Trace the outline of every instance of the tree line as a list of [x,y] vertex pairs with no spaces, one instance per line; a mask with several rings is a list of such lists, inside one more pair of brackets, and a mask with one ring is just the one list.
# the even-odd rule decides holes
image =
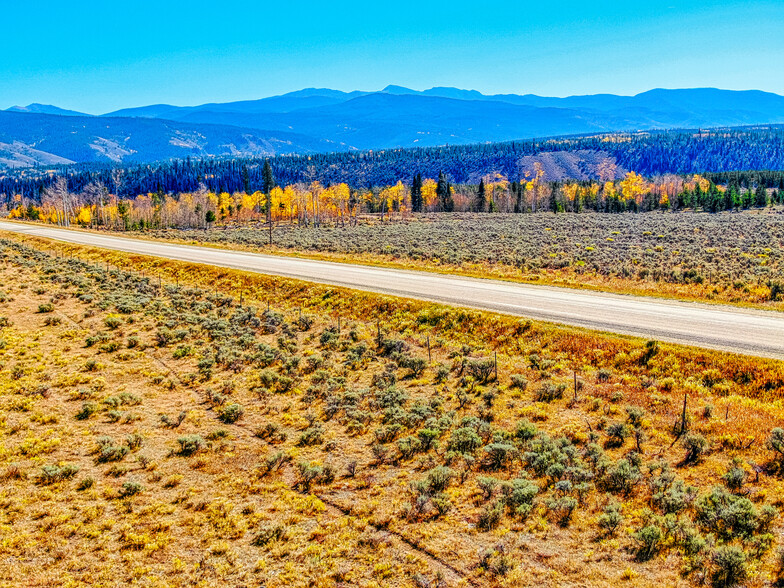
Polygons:
[[[526,158],[548,152],[602,151],[619,170],[631,170],[648,177],[671,174],[691,175],[699,173],[718,184],[732,184],[732,173],[739,187],[745,189],[761,183],[767,188],[783,189],[782,172],[762,172],[749,170],[784,170],[784,126],[772,126],[698,131],[668,131],[633,134],[614,134],[467,145],[274,157],[269,159],[276,178],[283,185],[318,182],[326,187],[343,183],[356,190],[395,185],[398,181],[410,186],[417,175],[423,178],[438,178],[440,173],[452,184],[476,184],[487,174],[499,174],[511,181],[523,182],[533,176],[534,170]],[[67,180],[69,192],[79,193],[91,184],[102,184],[110,193],[131,199],[141,194],[176,194],[194,192],[203,187],[213,193],[251,193],[264,190],[264,158],[200,159],[188,158],[151,164],[120,165],[112,164],[84,164],[15,170],[0,172],[0,197],[7,201],[18,194],[34,202],[59,176]],[[599,170],[592,179],[607,180]]]
[[153,228],[208,228],[217,224],[268,226],[271,243],[273,227],[285,223],[301,226],[353,226],[362,215],[374,214],[382,221],[402,220],[414,214],[426,212],[531,213],[542,211],[577,213],[590,210],[604,213],[642,212],[654,210],[686,210],[716,212],[784,204],[784,190],[766,188],[761,180],[753,187],[743,187],[740,178],[733,177],[727,185],[720,185],[702,175],[684,176],[671,175],[648,178],[630,171],[621,180],[546,182],[542,167],[537,164],[533,178],[522,181],[508,179],[499,174],[486,175],[476,184],[452,184],[443,172],[431,179],[416,173],[409,186],[399,181],[394,185],[356,189],[343,182],[326,187],[317,181],[283,185],[276,181],[272,165],[267,161],[262,165],[263,189],[250,192],[210,191],[203,183],[194,191],[175,194],[153,192],[124,199],[99,182],[89,183],[81,192],[72,192],[65,178],[58,178],[34,200],[17,196],[8,208],[9,217],[48,222],[64,226],[75,224],[119,230],[141,230]]

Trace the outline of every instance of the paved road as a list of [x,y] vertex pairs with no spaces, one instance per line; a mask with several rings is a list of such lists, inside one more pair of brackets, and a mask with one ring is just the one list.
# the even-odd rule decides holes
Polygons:
[[0,230],[9,231],[109,249],[289,277],[322,283],[497,312],[586,328],[784,360],[784,313],[750,310],[733,307],[681,302],[460,277],[422,272],[388,269],[164,243],[4,221],[0,221]]

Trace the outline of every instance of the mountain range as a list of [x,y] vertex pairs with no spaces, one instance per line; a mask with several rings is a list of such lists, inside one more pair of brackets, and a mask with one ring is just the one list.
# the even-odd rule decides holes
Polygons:
[[80,162],[143,162],[182,157],[264,156],[277,154],[380,149],[503,141],[551,136],[681,128],[697,128],[784,123],[784,96],[760,91],[736,91],[707,88],[671,90],[657,89],[632,96],[601,94],[560,98],[511,94],[486,95],[476,91],[438,86],[421,92],[399,86],[390,86],[379,92],[349,92],[312,88],[257,100],[185,106],[159,104],[94,115],[37,104],[0,111],[0,168]]

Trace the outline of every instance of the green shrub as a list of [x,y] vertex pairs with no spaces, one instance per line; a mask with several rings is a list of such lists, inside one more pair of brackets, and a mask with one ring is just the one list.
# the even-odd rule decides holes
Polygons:
[[684,458],[684,463],[693,463],[699,461],[706,450],[708,446],[707,440],[701,435],[697,433],[689,433],[683,440],[683,445],[686,450],[686,454]]
[[623,517],[620,511],[620,505],[616,503],[609,503],[604,509],[602,515],[599,516],[597,520],[597,524],[604,534],[608,536],[613,536],[619,527],[623,522]]
[[442,492],[448,487],[455,476],[455,472],[446,466],[437,466],[428,471],[424,480],[424,487],[427,493],[434,494]]
[[642,476],[640,470],[629,461],[625,459],[620,459],[614,466],[609,468],[606,472],[603,481],[608,490],[621,493],[625,495],[629,495],[640,480]]
[[516,457],[519,453],[516,447],[508,443],[495,442],[484,447],[484,455],[483,466],[490,470],[498,470],[508,465],[511,460]]
[[78,466],[70,464],[64,464],[62,465],[49,465],[43,466],[37,478],[38,483],[42,485],[48,485],[73,478],[80,469]]
[[522,441],[526,441],[535,437],[538,433],[538,428],[532,423],[525,419],[518,421],[515,427],[514,437]]
[[95,480],[89,476],[82,479],[77,486],[77,491],[84,491],[94,486]]
[[244,415],[244,408],[240,405],[236,403],[232,403],[220,408],[218,412],[218,416],[221,421],[227,424],[232,424],[238,421]]
[[747,569],[746,567],[747,557],[745,553],[739,546],[732,545],[718,547],[713,553],[711,559],[712,567],[710,575],[711,582],[713,586],[721,588],[730,588],[736,586],[745,580],[747,575]]
[[477,480],[477,484],[481,492],[483,500],[488,500],[492,497],[494,490],[499,486],[499,480],[493,477],[480,476]]
[[707,531],[712,532],[721,538],[729,539],[736,536],[750,537],[756,533],[766,532],[775,516],[775,509],[766,504],[759,511],[748,498],[734,495],[720,486],[716,486],[707,494],[700,497],[695,504],[697,522],[701,524]]
[[98,455],[96,459],[98,463],[103,463],[121,461],[126,456],[129,451],[128,447],[124,445],[101,444],[99,448]]
[[407,436],[397,441],[398,448],[403,459],[409,459],[422,448],[422,444],[419,438],[414,436]]
[[463,453],[472,453],[482,445],[482,440],[474,429],[469,427],[462,427],[453,431],[449,440],[448,447],[451,450]]
[[122,323],[122,319],[118,317],[113,316],[109,316],[104,319],[104,323],[109,330],[114,330],[120,327]]
[[501,489],[506,505],[510,512],[522,518],[527,517],[533,507],[533,501],[539,491],[538,485],[526,478],[519,478],[502,484]]
[[77,420],[86,420],[90,418],[94,413],[98,411],[98,405],[92,402],[84,402],[79,412],[75,415]]
[[606,431],[608,435],[607,446],[610,447],[621,447],[629,434],[629,430],[626,424],[622,423],[613,423],[607,427]]
[[727,472],[722,477],[728,489],[733,492],[737,492],[741,490],[746,481],[747,473],[737,462],[735,462],[730,465]]
[[769,438],[767,439],[766,446],[769,450],[774,451],[777,460],[784,461],[784,429],[776,427],[772,430]]
[[190,456],[204,448],[205,442],[203,438],[199,435],[188,435],[177,438],[177,442],[179,445],[178,453],[183,456]]
[[318,422],[307,429],[301,434],[297,444],[300,446],[309,446],[321,444],[323,442],[324,434],[324,429]]
[[40,313],[50,313],[54,311],[54,305],[51,303],[43,303],[38,306],[38,308],[37,312]]
[[656,525],[647,525],[634,534],[634,539],[638,545],[636,551],[639,559],[643,561],[648,561],[659,551],[663,537],[661,530]]
[[193,348],[189,345],[179,345],[173,353],[173,358],[179,359],[193,355]]
[[547,502],[547,508],[554,516],[559,525],[563,526],[567,526],[578,503],[576,499],[570,496],[563,496],[561,497]]
[[126,481],[122,486],[119,493],[120,497],[130,497],[138,494],[143,491],[143,487],[140,483],[133,481]]

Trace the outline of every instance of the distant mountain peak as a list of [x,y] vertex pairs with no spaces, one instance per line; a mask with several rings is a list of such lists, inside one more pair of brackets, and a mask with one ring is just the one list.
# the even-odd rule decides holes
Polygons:
[[380,93],[393,94],[419,94],[420,92],[402,86],[396,85],[387,85]]
[[6,110],[10,112],[15,112],[41,114],[50,114],[64,116],[91,116],[84,113],[60,108],[55,106],[37,103],[33,103],[26,106],[12,106]]

